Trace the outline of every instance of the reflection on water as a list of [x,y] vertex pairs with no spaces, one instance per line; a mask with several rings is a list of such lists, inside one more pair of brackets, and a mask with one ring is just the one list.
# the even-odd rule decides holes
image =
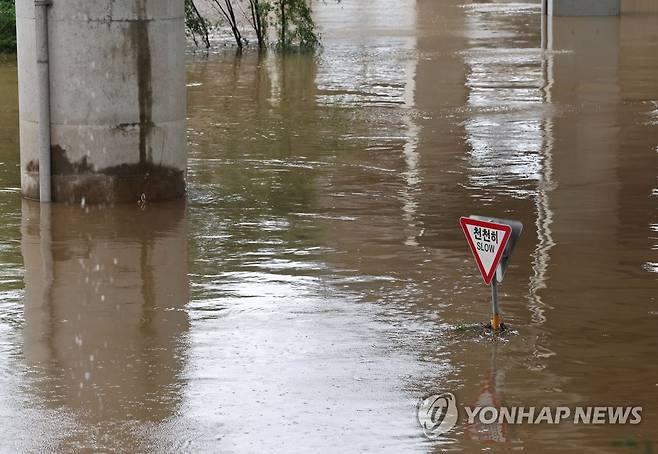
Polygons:
[[86,210],[76,206],[45,206],[26,201],[22,205],[22,250],[25,272],[23,356],[30,372],[28,381],[36,400],[51,409],[68,409],[63,414],[65,425],[51,435],[50,447],[59,451],[89,447],[96,449],[137,449],[144,443],[143,434],[133,433],[136,425],[164,421],[178,412],[181,402],[181,375],[184,365],[184,348],[189,322],[185,307],[188,301],[187,254],[187,232],[183,204],[161,206],[153,210],[142,210],[136,206]]
[[[491,359],[490,368],[481,382],[480,387],[479,394],[471,400],[470,405],[476,407],[496,407],[499,412],[504,403],[504,385],[505,371],[498,368],[497,362],[498,346],[495,342],[491,347]],[[509,434],[509,424],[505,421],[497,421],[491,424],[484,424],[478,418],[471,424],[467,424],[465,433],[467,437],[481,443],[507,443],[510,441]]]
[[[326,46],[319,56],[219,52],[190,56],[188,74],[189,195],[187,204],[97,209],[54,205],[49,213],[18,197],[16,126],[3,128],[0,137],[1,224],[0,314],[0,412],[8,435],[0,444],[3,450],[116,449],[130,451],[300,451],[336,449],[401,452],[455,450],[615,452],[620,441],[651,449],[658,426],[656,309],[658,247],[656,106],[658,102],[658,48],[654,16],[541,19],[539,3],[450,0],[345,0],[317,5],[316,15]],[[640,426],[510,425],[501,428],[460,425],[441,443],[425,440],[414,416],[417,400],[437,391],[453,391],[462,405],[490,401],[505,405],[642,405],[644,421]],[[478,213],[520,219],[526,228],[500,292],[502,311],[516,333],[496,342],[459,327],[488,320],[489,292],[482,284],[457,222],[459,216]],[[4,125],[17,125],[15,64],[0,65],[1,117]]]

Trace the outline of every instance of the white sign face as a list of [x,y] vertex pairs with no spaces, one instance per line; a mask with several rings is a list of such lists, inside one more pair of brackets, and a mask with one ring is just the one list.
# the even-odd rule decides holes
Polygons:
[[461,218],[460,223],[468,241],[481,273],[486,283],[490,284],[503,252],[507,244],[512,229],[507,225],[481,221],[468,218]]

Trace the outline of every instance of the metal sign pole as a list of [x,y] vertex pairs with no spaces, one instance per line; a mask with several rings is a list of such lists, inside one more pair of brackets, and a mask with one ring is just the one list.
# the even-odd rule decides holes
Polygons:
[[496,332],[500,330],[502,320],[499,314],[498,308],[497,287],[497,279],[495,275],[491,282],[492,306],[492,316],[491,323],[492,329]]

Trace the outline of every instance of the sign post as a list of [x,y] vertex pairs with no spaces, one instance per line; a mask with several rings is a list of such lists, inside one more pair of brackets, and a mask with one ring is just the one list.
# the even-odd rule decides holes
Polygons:
[[491,283],[492,307],[492,311],[491,326],[494,331],[499,331],[502,323],[498,308],[497,289],[497,285],[496,283],[497,279],[493,279]]
[[507,270],[511,255],[523,228],[522,223],[516,221],[493,218],[487,218],[479,216],[460,217],[460,223],[482,276],[486,284],[491,286],[492,304],[492,311],[491,326],[493,331],[498,332],[503,325],[498,306],[497,284],[502,281]]

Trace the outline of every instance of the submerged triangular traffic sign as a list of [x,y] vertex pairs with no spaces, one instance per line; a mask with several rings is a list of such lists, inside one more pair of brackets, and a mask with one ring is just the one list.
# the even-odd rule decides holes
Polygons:
[[523,230],[523,224],[519,221],[514,220],[470,215],[469,218],[481,221],[508,225],[511,227],[511,235],[504,250],[499,263],[496,269],[496,278],[497,282],[502,282],[510,263],[511,257],[514,251],[517,242]]
[[486,284],[489,285],[496,272],[496,268],[501,258],[511,234],[511,227],[508,225],[478,220],[466,217],[460,217],[460,223],[466,237],[479,269]]

